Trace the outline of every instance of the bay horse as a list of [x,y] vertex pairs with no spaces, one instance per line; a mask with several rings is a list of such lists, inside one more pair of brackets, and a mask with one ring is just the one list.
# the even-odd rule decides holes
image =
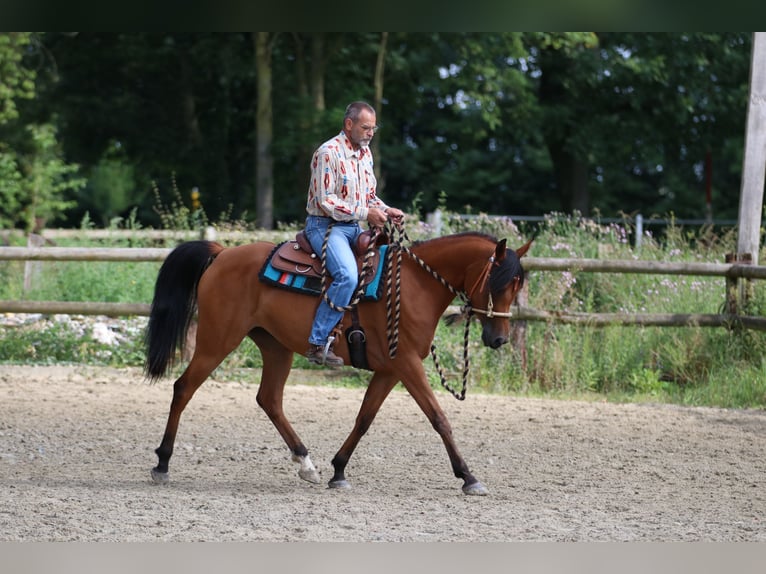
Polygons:
[[[286,291],[259,280],[259,272],[276,245],[266,241],[226,248],[215,242],[199,240],[180,244],[166,257],[158,273],[146,335],[146,376],[153,381],[166,375],[183,348],[188,328],[196,310],[198,323],[195,350],[185,370],[175,382],[168,420],[161,443],[157,449],[158,463],[151,472],[154,483],[168,482],[168,468],[181,415],[195,392],[223,360],[248,336],[261,351],[263,365],[257,400],[289,448],[292,460],[300,465],[298,477],[317,484],[321,480],[304,444],[283,413],[283,391],[295,354],[307,351],[309,332],[320,297]],[[357,305],[359,321],[365,329],[367,362],[372,374],[352,430],[332,460],[334,473],[328,484],[329,488],[350,488],[345,476],[346,464],[389,393],[400,380],[443,441],[455,476],[463,480],[462,491],[470,495],[487,495],[488,489],[470,472],[453,439],[451,427],[430,386],[423,366],[441,316],[458,294],[482,322],[482,343],[495,349],[508,342],[510,331],[510,308],[525,279],[520,259],[529,249],[531,240],[516,251],[506,248],[506,242],[483,233],[466,232],[413,243],[399,259],[397,288],[400,292],[397,352],[392,359],[387,334],[387,300],[361,302]],[[348,343],[340,337],[334,352],[348,365],[350,356]],[[341,323],[349,325],[348,311]]]

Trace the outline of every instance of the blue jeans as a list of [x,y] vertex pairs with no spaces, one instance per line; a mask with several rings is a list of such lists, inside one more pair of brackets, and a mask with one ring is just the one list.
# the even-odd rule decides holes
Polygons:
[[[335,222],[329,236],[326,253],[326,270],[333,280],[325,292],[334,305],[344,307],[349,304],[358,283],[358,272],[356,260],[352,247],[362,230],[357,222]],[[322,297],[316,313],[309,338],[309,344],[325,345],[332,330],[341,319],[345,312],[333,310]],[[308,216],[306,220],[306,234],[315,252],[321,255],[327,228],[333,222],[330,218],[314,216]]]

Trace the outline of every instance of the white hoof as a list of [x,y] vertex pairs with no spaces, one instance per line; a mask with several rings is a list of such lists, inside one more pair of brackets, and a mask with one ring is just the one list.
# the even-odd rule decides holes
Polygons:
[[474,495],[481,496],[488,495],[489,493],[488,489],[480,482],[476,482],[470,485],[463,485],[462,489],[465,495]]
[[328,482],[328,489],[351,489],[351,485],[347,480],[343,479],[344,480],[333,481]]
[[160,472],[153,468],[151,471],[151,475],[152,481],[156,484],[162,484],[160,485],[168,484],[169,480],[169,472]]
[[320,484],[321,480],[319,473],[316,469],[312,469],[308,470],[300,469],[298,473],[300,478],[311,483],[316,484]]
[[305,457],[293,455],[292,460],[300,464],[300,468],[298,474],[300,478],[314,484],[318,484],[321,480],[320,475],[307,454]]

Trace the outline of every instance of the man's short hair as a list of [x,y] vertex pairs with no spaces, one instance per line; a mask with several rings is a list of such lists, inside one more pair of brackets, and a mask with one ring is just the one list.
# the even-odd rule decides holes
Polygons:
[[366,110],[372,114],[376,114],[375,110],[372,106],[367,103],[363,101],[355,101],[348,105],[345,111],[344,119],[350,119],[355,122],[358,120],[362,110]]

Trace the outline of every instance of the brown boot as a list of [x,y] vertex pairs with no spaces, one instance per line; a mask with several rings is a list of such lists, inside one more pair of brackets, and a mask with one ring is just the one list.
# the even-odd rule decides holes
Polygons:
[[309,361],[311,363],[319,365],[325,365],[333,367],[343,366],[344,362],[342,358],[335,355],[331,348],[328,347],[325,354],[325,346],[311,344],[308,351],[305,356]]

